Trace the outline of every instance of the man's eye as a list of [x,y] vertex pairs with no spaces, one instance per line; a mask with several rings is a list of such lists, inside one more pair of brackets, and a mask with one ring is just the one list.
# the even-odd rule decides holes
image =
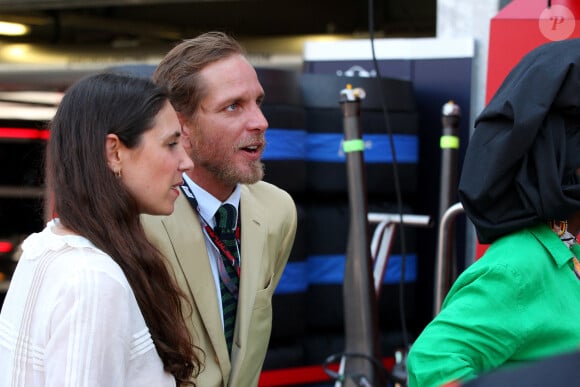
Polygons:
[[232,104],[228,106],[227,106],[226,110],[229,111],[233,111],[237,109],[237,104]]

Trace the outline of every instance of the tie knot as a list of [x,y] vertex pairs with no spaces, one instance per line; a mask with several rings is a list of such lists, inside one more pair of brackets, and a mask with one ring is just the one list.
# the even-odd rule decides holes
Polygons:
[[216,230],[219,230],[221,232],[231,232],[235,228],[236,222],[236,208],[232,205],[228,203],[221,205],[215,215],[216,225]]

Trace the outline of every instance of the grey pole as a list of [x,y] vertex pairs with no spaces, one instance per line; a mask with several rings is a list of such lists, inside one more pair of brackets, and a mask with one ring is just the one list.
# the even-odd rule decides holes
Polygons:
[[345,378],[343,386],[347,387],[372,386],[386,386],[383,374],[377,367],[376,361],[380,359],[377,306],[377,297],[374,289],[373,272],[369,240],[369,226],[367,215],[366,183],[363,157],[364,145],[361,134],[360,121],[360,102],[365,96],[365,90],[348,86],[342,91],[340,101],[343,114],[344,136],[343,147],[346,157],[349,203],[350,209],[350,222],[343,290],[346,349],[342,361]]
[[[440,230],[446,218],[446,213],[457,201],[457,175],[458,163],[460,107],[451,100],[442,106],[442,134],[440,138],[441,157],[440,174],[441,172],[440,183],[439,214],[438,221]],[[455,236],[454,230],[446,229],[446,238],[439,237],[437,251],[444,252],[444,256],[437,258],[444,261],[437,267],[435,283],[436,283],[436,292],[434,307],[434,314],[438,314],[442,300],[445,296],[453,280],[456,276],[456,252],[454,248]]]
[[451,205],[456,202],[457,186],[457,164],[459,144],[459,135],[460,107],[451,100],[442,106],[442,134],[440,138],[441,158],[440,198],[439,217],[440,222],[443,215]]

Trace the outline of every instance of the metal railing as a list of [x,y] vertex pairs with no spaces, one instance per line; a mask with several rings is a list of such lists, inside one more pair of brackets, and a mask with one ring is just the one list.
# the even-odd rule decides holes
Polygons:
[[465,212],[461,203],[456,203],[448,208],[443,214],[440,220],[438,232],[437,255],[436,262],[435,294],[434,301],[434,316],[436,316],[440,311],[443,300],[449,289],[452,279],[449,273],[453,263],[449,252],[452,241],[450,239],[450,229],[458,215]]

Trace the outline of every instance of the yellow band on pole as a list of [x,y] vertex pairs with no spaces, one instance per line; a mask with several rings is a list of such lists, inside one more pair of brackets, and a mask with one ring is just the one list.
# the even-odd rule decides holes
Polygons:
[[359,151],[364,151],[364,141],[361,139],[355,139],[351,140],[347,140],[343,141],[343,151],[346,153],[354,152]]
[[443,149],[458,149],[459,147],[459,137],[450,135],[445,135],[440,137],[440,148]]

